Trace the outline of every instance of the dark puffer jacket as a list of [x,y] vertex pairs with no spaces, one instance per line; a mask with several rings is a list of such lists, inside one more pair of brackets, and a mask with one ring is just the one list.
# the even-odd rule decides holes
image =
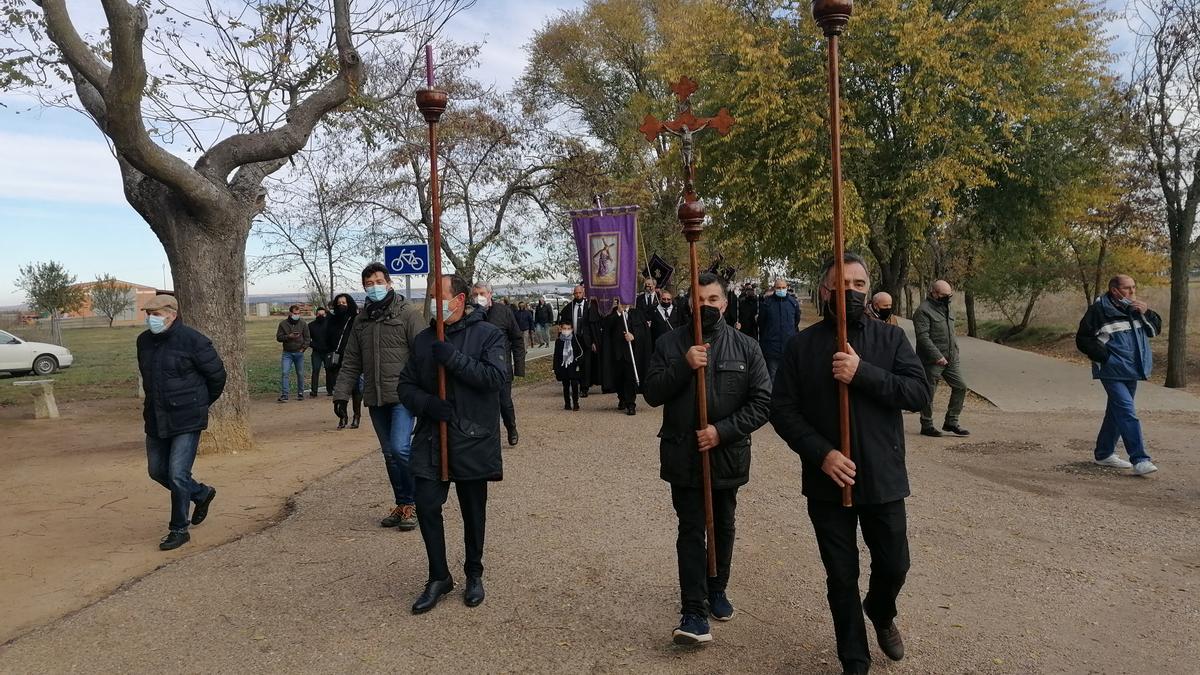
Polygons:
[[[771,382],[759,344],[720,320],[715,329],[704,337],[710,348],[706,379],[708,419],[720,436],[720,444],[709,452],[714,489],[734,488],[748,482],[751,456],[751,433],[768,422],[771,403]],[[651,406],[665,405],[660,433],[660,475],[663,480],[680,487],[698,487],[702,486],[701,459],[696,440],[697,416],[695,397],[695,372],[687,364],[685,354],[693,343],[689,327],[681,327],[665,335],[656,343],[644,389],[644,397]]]
[[[499,424],[499,392],[508,380],[507,361],[508,343],[501,330],[486,321],[484,312],[473,305],[468,305],[466,315],[456,323],[445,325],[445,339],[458,350],[446,367],[447,400],[454,405],[454,417],[448,423],[448,443],[449,473],[451,480],[501,480],[503,476]],[[415,477],[433,480],[440,479],[440,445],[437,421],[426,414],[427,407],[437,396],[437,363],[432,354],[432,346],[436,339],[435,329],[431,326],[420,333],[413,343],[409,360],[400,377],[398,391],[399,400],[418,417],[411,448],[410,469]]]
[[164,438],[207,429],[209,407],[221,396],[226,382],[226,372],[222,361],[206,336],[187,326],[177,317],[167,330],[157,335],[147,330],[138,336],[136,343],[139,370],[143,380],[145,434],[159,438]]
[[397,387],[400,375],[409,359],[410,346],[418,333],[425,329],[426,323],[418,308],[390,292],[378,305],[371,303],[354,319],[343,354],[333,397],[335,401],[349,400],[360,374],[365,375],[363,399],[367,406],[381,406],[398,402]]

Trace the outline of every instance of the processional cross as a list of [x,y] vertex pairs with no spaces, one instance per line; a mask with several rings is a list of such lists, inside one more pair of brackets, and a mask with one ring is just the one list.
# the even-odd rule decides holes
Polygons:
[[[681,141],[681,156],[684,179],[684,189],[677,208],[677,214],[683,234],[689,244],[693,333],[694,345],[704,345],[701,315],[698,259],[696,245],[702,233],[706,208],[694,190],[694,135],[710,128],[723,137],[727,134],[735,121],[726,108],[721,108],[714,117],[698,117],[692,112],[690,96],[698,90],[697,83],[684,75],[670,87],[678,100],[676,119],[661,122],[652,115],[647,115],[639,129],[651,144],[663,133],[679,137]],[[707,560],[709,577],[716,576],[715,537],[714,529],[710,457],[705,450],[701,455],[703,489],[707,543]],[[697,431],[703,431],[708,425],[705,367],[696,369],[696,401],[698,418]]]

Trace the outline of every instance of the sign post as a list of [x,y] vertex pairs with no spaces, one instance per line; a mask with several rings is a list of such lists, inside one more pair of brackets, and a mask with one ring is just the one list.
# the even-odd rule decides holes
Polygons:
[[405,277],[405,298],[411,301],[411,278],[415,275],[427,275],[429,268],[429,246],[425,243],[412,243],[408,244],[384,246],[384,257],[385,265],[391,275],[401,275]]

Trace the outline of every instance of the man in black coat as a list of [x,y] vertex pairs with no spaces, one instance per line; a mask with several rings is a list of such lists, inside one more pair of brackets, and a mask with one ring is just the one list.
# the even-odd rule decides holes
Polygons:
[[[312,353],[311,394],[314,398],[318,395],[320,375],[326,361],[328,353],[331,349],[329,332],[330,322],[326,315],[326,309],[322,307],[317,307],[314,313],[315,317],[309,325]],[[335,382],[326,377],[326,396],[332,396]]]
[[[734,610],[726,595],[733,550],[737,488],[749,481],[751,433],[766,423],[770,412],[771,384],[759,344],[727,324],[722,315],[727,307],[725,293],[717,276],[705,272],[699,279],[704,345],[694,345],[690,326],[675,330],[657,341],[645,387],[645,398],[651,406],[665,405],[660,433],[660,476],[671,485],[672,500],[679,520],[677,550],[681,600],[681,622],[672,635],[677,644],[695,644],[712,640],[706,615],[722,621],[731,620]],[[706,535],[700,450],[709,453],[712,481],[717,577],[707,578]],[[708,427],[697,431],[695,370],[705,366]]]
[[743,287],[739,303],[738,314],[739,330],[744,334],[756,339],[758,338],[758,330],[757,323],[759,304],[759,297],[753,284],[747,283]]
[[[439,422],[447,422],[449,478],[454,482],[464,525],[466,589],[463,602],[471,608],[484,601],[482,556],[485,537],[487,482],[501,480],[503,475],[497,411],[501,392],[510,379],[508,373],[509,346],[501,330],[486,321],[483,309],[467,301],[468,283],[457,275],[443,275],[443,313],[445,324],[445,341],[438,341],[434,324],[418,334],[409,352],[409,360],[400,377],[398,393],[403,405],[418,416],[411,447],[410,468],[415,480],[415,493],[420,529],[428,557],[429,574],[425,589],[411,608],[414,615],[428,611],[455,586],[447,562],[442,508],[448,496],[449,482],[441,481],[440,439]],[[444,401],[438,397],[437,376],[438,364],[445,368],[447,397]]]
[[581,284],[574,287],[572,301],[561,307],[557,320],[558,325],[568,324],[572,325],[573,334],[580,342],[582,347],[581,376],[581,398],[589,397],[589,389],[599,373],[599,360],[600,338],[597,328],[601,318],[591,302],[587,300],[585,287]]
[[632,416],[636,414],[636,397],[647,371],[650,356],[653,351],[653,346],[646,316],[638,310],[625,303],[618,301],[617,307],[603,321],[604,338],[601,352],[602,388],[605,393],[618,393],[618,408]]
[[472,289],[475,304],[484,310],[488,323],[500,328],[507,338],[509,351],[508,364],[509,379],[501,393],[500,402],[500,411],[507,433],[507,441],[510,446],[516,446],[519,440],[515,410],[511,395],[512,377],[524,377],[526,370],[526,349],[523,332],[520,327],[512,309],[507,303],[493,303],[493,290],[490,284],[483,282],[476,282]]
[[[160,550],[172,550],[190,541],[189,525],[200,525],[206,517],[217,490],[193,479],[191,471],[197,452],[201,431],[207,428],[209,407],[221,396],[226,382],[226,372],[222,361],[207,337],[182,323],[178,316],[177,300],[171,295],[158,295],[145,304],[148,330],[139,334],[136,342],[137,358],[145,395],[143,412],[149,476],[171,492],[171,515],[168,534],[159,543]],[[190,516],[188,512],[190,503],[196,504]]]
[[637,296],[634,306],[643,316],[648,318],[660,301],[657,288],[657,283],[652,277],[645,277],[643,283],[643,292]]
[[[880,647],[889,658],[899,661],[905,652],[901,635],[895,623],[897,598],[910,567],[904,498],[910,495],[904,455],[905,446],[902,410],[919,411],[929,402],[930,392],[924,371],[902,329],[863,316],[869,279],[865,260],[854,254],[845,254],[849,353],[838,352],[835,310],[831,297],[834,284],[832,259],[821,270],[820,298],[824,306],[823,319],[791,339],[786,346],[774,386],[771,420],[776,431],[802,459],[802,488],[827,576],[828,600],[833,617],[839,658],[846,673],[867,673],[871,662],[863,613],[872,620]],[[839,453],[838,381],[849,384],[851,459]],[[859,567],[856,529],[860,526],[872,560],[869,588],[864,602],[859,598]],[[852,486],[853,507],[841,507],[841,487]]]
[[672,292],[667,289],[663,289],[660,294],[659,304],[651,311],[651,334],[652,340],[656,345],[659,338],[679,327],[685,325],[684,313],[680,308],[675,306]]

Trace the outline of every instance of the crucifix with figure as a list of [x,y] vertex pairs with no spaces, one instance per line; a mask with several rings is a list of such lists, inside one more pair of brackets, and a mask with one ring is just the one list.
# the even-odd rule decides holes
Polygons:
[[[698,260],[696,245],[702,233],[705,214],[704,204],[696,194],[694,185],[695,135],[709,129],[722,136],[727,134],[735,121],[726,108],[722,108],[713,117],[698,117],[692,112],[690,96],[698,90],[697,83],[685,75],[670,86],[677,100],[677,114],[673,120],[660,121],[652,115],[647,115],[639,129],[650,143],[664,133],[681,138],[681,157],[684,180],[684,188],[677,210],[682,232],[689,244],[693,335],[695,345],[704,345],[701,321]],[[701,458],[707,546],[708,573],[710,577],[716,576],[716,551],[713,515],[711,465],[708,451],[703,451]],[[697,429],[704,430],[708,425],[705,367],[696,369],[696,401],[698,418]]]

